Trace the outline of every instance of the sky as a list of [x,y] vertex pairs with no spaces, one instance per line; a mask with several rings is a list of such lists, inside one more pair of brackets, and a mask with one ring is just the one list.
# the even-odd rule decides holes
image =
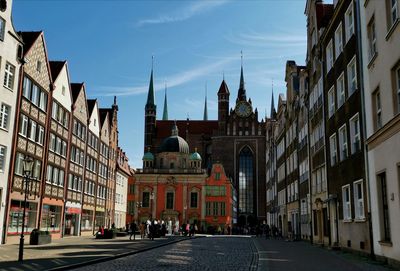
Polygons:
[[231,93],[229,107],[234,107],[239,85],[242,51],[245,86],[248,98],[252,99],[253,108],[258,108],[260,120],[265,117],[265,111],[269,116],[271,101],[271,92],[273,87],[276,107],[278,94],[286,92],[285,65],[287,60],[295,60],[298,65],[304,65],[306,54],[306,19],[304,12],[306,0],[212,0],[198,1],[80,0],[13,0],[13,21],[16,31],[44,31],[49,60],[67,60],[71,82],[85,82],[88,98],[97,98],[101,107],[110,107],[116,94],[119,108],[119,145],[127,153],[131,167],[141,168],[144,142],[144,107],[146,102],[153,55],[154,79],[158,119],[162,119],[165,86],[167,87],[169,119],[203,119],[205,93],[207,93],[209,119],[217,119],[217,92],[224,77]]

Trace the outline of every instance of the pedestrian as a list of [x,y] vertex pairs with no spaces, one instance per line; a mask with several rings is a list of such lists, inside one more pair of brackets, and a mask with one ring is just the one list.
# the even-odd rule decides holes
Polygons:
[[146,235],[145,232],[146,234],[146,226],[144,222],[141,222],[139,228],[140,226],[140,231],[141,239],[144,239]]
[[189,221],[187,221],[186,226],[185,232],[185,236],[189,235],[190,237],[190,225]]
[[130,236],[129,240],[132,240],[132,235],[133,237],[134,241],[135,239],[135,234],[137,230],[137,226],[135,222],[136,221],[132,221],[130,225]]
[[270,232],[270,228],[268,224],[266,224],[265,229],[266,240],[267,239],[269,239]]

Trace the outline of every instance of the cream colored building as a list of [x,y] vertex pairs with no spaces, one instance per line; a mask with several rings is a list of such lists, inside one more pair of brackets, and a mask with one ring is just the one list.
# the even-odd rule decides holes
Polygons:
[[18,52],[22,55],[22,44],[13,26],[11,14],[12,10],[12,0],[4,4],[0,4],[0,76],[2,84],[0,88],[0,226],[0,243],[4,243],[5,230],[4,221],[6,206],[6,196],[8,193],[8,179],[10,164],[11,148],[14,128],[16,103],[19,86],[19,77],[21,61]]
[[126,221],[127,205],[128,181],[129,176],[131,175],[130,170],[128,163],[128,159],[126,155],[122,150],[123,149],[118,148],[117,153],[117,166],[116,177],[115,200],[115,209],[114,222],[116,228],[125,228],[127,223],[129,223],[132,221]]
[[370,203],[373,233],[373,248],[376,255],[398,265],[400,264],[400,210],[399,206],[400,174],[400,38],[400,0],[380,0],[378,1],[359,1],[361,23],[362,39],[365,107],[366,117],[366,127],[368,156]]

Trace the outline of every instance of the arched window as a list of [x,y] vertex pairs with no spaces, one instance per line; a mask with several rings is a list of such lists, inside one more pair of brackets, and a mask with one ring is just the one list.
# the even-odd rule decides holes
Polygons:
[[250,149],[250,148],[246,146],[241,151],[239,155],[239,209],[241,213],[253,213],[253,207],[254,185],[253,162],[253,154]]

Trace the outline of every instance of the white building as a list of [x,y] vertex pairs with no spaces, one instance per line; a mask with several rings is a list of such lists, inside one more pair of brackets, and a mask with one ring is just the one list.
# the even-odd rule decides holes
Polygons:
[[22,44],[13,26],[11,17],[12,5],[12,0],[0,2],[0,76],[2,84],[0,88],[0,226],[0,243],[4,243],[5,232],[4,217],[5,219],[6,200],[8,192],[8,179],[10,164],[10,158],[15,119],[15,112],[17,95],[19,90],[19,76],[21,63],[19,55],[22,55]]
[[115,217],[114,219],[116,228],[122,228],[126,227],[126,223],[130,223],[132,221],[126,221],[127,203],[128,181],[129,176],[131,175],[128,163],[128,159],[122,149],[118,148],[117,156],[117,168],[116,179],[115,202]]
[[366,117],[366,128],[368,156],[370,203],[373,233],[373,248],[376,255],[394,264],[400,265],[400,210],[399,206],[400,174],[400,38],[400,0],[383,0],[381,1],[359,1],[362,39],[365,107]]

